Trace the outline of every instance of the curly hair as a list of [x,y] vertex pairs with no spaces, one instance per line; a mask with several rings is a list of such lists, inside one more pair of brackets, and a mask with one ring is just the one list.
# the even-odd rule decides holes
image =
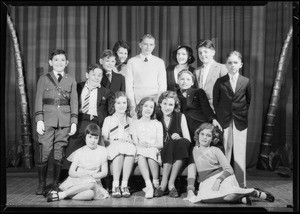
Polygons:
[[112,95],[108,101],[108,111],[110,115],[114,114],[115,112],[115,106],[116,100],[120,97],[126,97],[127,101],[127,107],[125,112],[126,116],[130,116],[130,113],[131,103],[128,97],[127,97],[125,92],[121,91],[117,91],[113,96]]
[[145,97],[141,99],[141,100],[136,107],[135,112],[136,110],[137,116],[137,117],[139,120],[142,116],[143,105],[148,101],[152,101],[154,103],[154,107],[152,115],[151,114],[150,119],[155,119],[155,116],[157,105],[154,99],[155,98],[149,97]]
[[213,146],[218,147],[224,154],[223,137],[223,133],[219,128],[214,126],[213,124],[209,123],[204,123],[199,126],[199,128],[195,131],[194,135],[195,145],[199,145],[199,136],[200,132],[206,129],[212,130],[212,140],[210,146]]
[[168,90],[168,91],[163,92],[159,97],[158,99],[158,103],[156,111],[156,115],[157,119],[161,119],[163,115],[163,113],[161,109],[161,104],[164,99],[173,98],[175,102],[175,104],[174,111],[176,112],[180,112],[180,101],[178,97],[176,92]]

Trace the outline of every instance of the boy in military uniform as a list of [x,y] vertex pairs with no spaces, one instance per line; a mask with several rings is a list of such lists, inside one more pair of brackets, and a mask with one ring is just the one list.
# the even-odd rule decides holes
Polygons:
[[52,52],[49,61],[50,66],[52,66],[53,70],[47,74],[41,76],[37,84],[37,89],[35,107],[35,119],[37,123],[38,140],[39,146],[38,163],[37,163],[39,182],[36,192],[37,196],[44,194],[46,185],[46,178],[48,166],[48,160],[51,150],[53,149],[54,156],[53,177],[52,189],[57,189],[62,164],[64,157],[64,150],[68,143],[68,137],[76,133],[78,118],[78,102],[77,87],[75,79],[64,71],[69,62],[67,59],[67,55],[64,50],[59,49]]

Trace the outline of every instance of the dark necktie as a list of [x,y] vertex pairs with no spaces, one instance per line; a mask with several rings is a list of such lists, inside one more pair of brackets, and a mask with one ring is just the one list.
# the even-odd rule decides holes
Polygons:
[[148,62],[148,60],[145,56],[144,62]]
[[58,74],[58,82],[60,82],[62,78],[62,75],[60,74]]
[[109,81],[110,83],[111,81],[111,76],[112,74],[107,72],[106,75]]

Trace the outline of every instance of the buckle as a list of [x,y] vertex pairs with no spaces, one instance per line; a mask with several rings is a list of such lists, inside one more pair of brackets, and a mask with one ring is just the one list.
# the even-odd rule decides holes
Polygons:
[[54,105],[60,105],[60,98],[55,98],[54,101]]

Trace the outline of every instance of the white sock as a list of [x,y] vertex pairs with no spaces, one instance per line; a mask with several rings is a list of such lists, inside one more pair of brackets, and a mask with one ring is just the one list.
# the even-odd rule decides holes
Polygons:
[[150,179],[145,181],[146,187],[154,188],[152,186],[151,180]]
[[159,186],[159,179],[153,179],[153,184],[155,188],[158,188]]
[[127,187],[128,185],[128,181],[122,180],[121,185],[121,187]]
[[59,200],[61,200],[65,198],[67,197],[65,196],[67,196],[65,192],[58,192]]
[[119,187],[119,180],[114,180],[112,184],[112,188],[114,188]]

